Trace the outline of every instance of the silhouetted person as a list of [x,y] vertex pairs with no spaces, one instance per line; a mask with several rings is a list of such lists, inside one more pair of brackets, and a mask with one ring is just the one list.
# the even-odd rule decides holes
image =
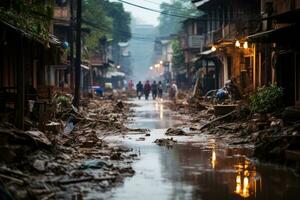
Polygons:
[[144,86],[144,90],[145,98],[147,101],[151,90],[151,86],[149,82],[149,80],[147,80]]
[[158,85],[157,85],[156,81],[153,81],[152,86],[151,84],[152,96],[153,100],[155,100],[157,96],[158,89]]
[[136,86],[136,90],[138,98],[139,100],[141,98],[143,91],[143,85],[141,81],[140,80]]
[[161,98],[162,98],[163,94],[163,86],[161,81],[159,81],[158,84],[158,97]]

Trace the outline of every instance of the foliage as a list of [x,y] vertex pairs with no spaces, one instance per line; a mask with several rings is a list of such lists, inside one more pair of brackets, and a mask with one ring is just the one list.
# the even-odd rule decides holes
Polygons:
[[65,96],[60,96],[57,98],[57,102],[61,104],[63,106],[67,106],[69,103],[69,99]]
[[[198,16],[201,14],[193,5],[190,1],[191,0],[175,0],[171,3],[161,3],[160,8],[162,12],[175,15],[186,16]],[[168,36],[168,35],[177,33],[180,30],[181,26],[181,22],[185,19],[169,15],[161,14],[159,18],[159,32],[161,36]]]
[[92,31],[85,37],[85,44],[88,50],[97,51],[101,51],[100,39],[105,37],[117,43],[129,40],[131,36],[130,31],[130,21],[131,19],[129,13],[125,12],[122,4],[115,2],[110,2],[106,0],[95,0],[91,1],[83,2],[83,11],[82,15],[84,22],[89,22],[83,24],[83,27],[89,28]]
[[112,19],[107,16],[105,9],[101,0],[94,0],[92,1],[88,1],[88,3],[83,3],[82,16],[83,20],[89,22],[93,22],[91,23],[96,25],[95,26],[87,25],[86,23],[82,23],[84,28],[88,28],[90,29],[90,33],[85,37],[85,46],[90,50],[95,50],[99,48],[99,39],[104,36],[107,35],[112,28]]
[[174,39],[172,42],[173,57],[172,60],[173,66],[175,69],[179,69],[180,67],[184,66],[185,62],[185,61],[182,49],[181,50],[180,41],[178,39]]
[[130,28],[131,18],[130,13],[126,12],[125,11],[122,3],[114,2],[110,2],[106,1],[106,3],[104,5],[106,12],[109,17],[113,19],[113,23],[112,36],[114,41],[117,42],[127,42],[131,37],[131,32]]
[[10,4],[3,2],[0,3],[0,20],[4,21],[12,25],[29,33],[33,37],[44,41],[48,41],[49,37],[50,22],[53,15],[53,2],[49,0],[50,1],[42,1],[36,0],[28,1],[24,0],[20,0]]
[[283,105],[282,101],[283,93],[283,88],[279,87],[273,84],[269,86],[264,86],[260,88],[251,96],[250,97],[250,107],[252,111],[259,113],[268,113],[276,111],[280,109]]

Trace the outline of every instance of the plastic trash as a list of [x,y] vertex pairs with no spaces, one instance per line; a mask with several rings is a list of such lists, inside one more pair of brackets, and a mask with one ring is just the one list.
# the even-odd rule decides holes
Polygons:
[[73,122],[69,122],[69,124],[68,122],[64,129],[64,134],[70,134],[74,128],[75,127]]

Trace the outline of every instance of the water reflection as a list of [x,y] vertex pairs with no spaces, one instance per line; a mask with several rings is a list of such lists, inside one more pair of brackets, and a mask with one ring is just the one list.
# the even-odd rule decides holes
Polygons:
[[[136,171],[135,176],[125,181],[124,186],[119,188],[113,192],[111,199],[117,200],[126,199],[142,199],[146,200],[159,199],[161,200],[178,199],[188,200],[193,199],[211,200],[218,199],[254,199],[261,200],[270,199],[274,200],[285,199],[297,199],[296,197],[300,195],[300,179],[287,171],[273,166],[257,164],[246,158],[253,153],[245,148],[231,148],[222,146],[214,140],[205,139],[200,145],[195,146],[191,143],[179,144],[169,149],[152,144],[154,138],[147,144],[147,139],[143,142],[139,142],[132,140],[127,144],[134,149],[142,150],[140,160],[133,164]],[[138,108],[134,124],[135,128],[151,128],[151,137],[161,137],[165,131],[165,128],[173,127],[175,119],[171,112],[159,101],[140,102],[145,104]],[[264,184],[262,188],[262,177],[264,180]]]
[[164,111],[163,104],[161,104],[160,107],[160,119],[163,120],[164,115]]
[[158,111],[159,112],[159,116],[160,120],[163,120],[164,118],[164,110],[163,99],[158,99],[155,103],[155,111]]
[[215,148],[213,148],[212,153],[212,158],[211,162],[212,164],[212,168],[215,169],[216,161],[216,155]]
[[[253,169],[250,168],[252,163],[247,160],[245,160],[244,164],[238,164],[235,166],[236,170],[236,186],[235,193],[244,198],[247,198],[252,195],[252,196],[256,197],[257,191],[261,191],[262,187],[261,176],[257,174],[255,167],[253,167]],[[259,186],[259,189],[256,187]]]

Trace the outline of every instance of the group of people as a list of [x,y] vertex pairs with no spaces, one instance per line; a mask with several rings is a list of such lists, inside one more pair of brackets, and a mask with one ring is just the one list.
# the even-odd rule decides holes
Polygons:
[[158,84],[155,80],[151,85],[149,80],[147,80],[144,86],[140,80],[136,86],[136,90],[138,98],[141,99],[141,97],[144,93],[145,97],[145,99],[148,100],[149,98],[150,93],[152,92],[152,97],[154,101],[157,97],[162,98],[163,94],[163,86],[161,81],[158,82]]

